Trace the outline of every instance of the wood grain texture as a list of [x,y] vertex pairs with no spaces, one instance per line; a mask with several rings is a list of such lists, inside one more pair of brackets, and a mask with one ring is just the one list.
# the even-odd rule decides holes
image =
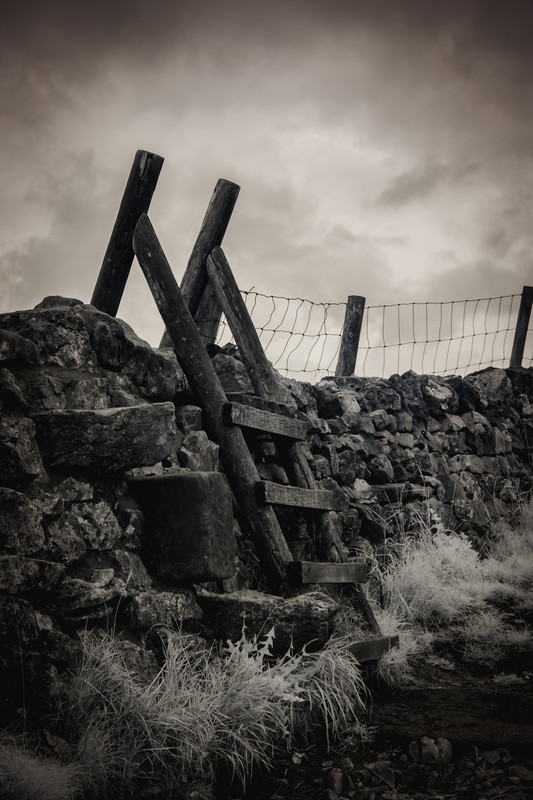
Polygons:
[[267,481],[259,481],[256,485],[256,495],[259,503],[265,503],[298,507],[313,510],[335,510],[337,503],[334,493],[326,490],[310,489],[306,489],[295,486],[287,486]]
[[341,563],[299,561],[290,563],[290,568],[291,574],[299,585],[318,584],[358,584],[366,581],[368,577],[368,569],[365,562],[353,562]]
[[354,373],[358,349],[365,304],[365,298],[360,296],[348,296],[339,354],[335,372],[335,376],[350,376]]
[[275,434],[297,440],[302,440],[306,438],[308,424],[299,420],[254,408],[250,406],[237,403],[229,403],[224,408],[224,422],[228,424],[237,425]]
[[383,636],[379,637],[364,639],[352,644],[349,649],[359,662],[365,662],[377,660],[387,653],[391,648],[397,644],[399,640],[398,636]]
[[132,240],[135,227],[140,216],[148,211],[164,160],[161,156],[140,149],[136,154],[133,163],[115,223],[91,299],[91,304],[99,310],[114,316],[118,310],[134,257]]
[[[204,342],[214,341],[213,332],[217,330],[221,312],[220,307],[210,291],[204,302],[202,300],[208,281],[206,266],[207,257],[215,246],[221,246],[240,191],[239,185],[224,179],[219,179],[216,184],[183,276],[180,287],[186,303],[199,326],[199,331]],[[170,346],[170,339],[166,331],[161,341],[161,346]]]

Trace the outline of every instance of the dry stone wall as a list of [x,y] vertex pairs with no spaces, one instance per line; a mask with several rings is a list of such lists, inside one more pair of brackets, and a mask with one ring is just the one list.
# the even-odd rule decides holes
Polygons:
[[[275,618],[283,642],[299,630],[303,644],[310,631],[325,640],[338,606],[330,598],[311,593],[307,601],[266,597],[257,589],[264,585],[254,549],[219,466],[218,449],[203,426],[200,399],[192,397],[172,350],[150,348],[126,324],[76,300],[51,297],[31,310],[0,314],[0,717],[10,725],[26,702],[34,702],[36,715],[52,711],[61,694],[61,675],[73,665],[78,645],[77,632],[87,627],[119,628],[140,643],[155,626],[181,624],[221,636],[238,636],[243,614],[260,629],[267,618]],[[389,378],[327,378],[316,386],[288,381],[299,416],[310,424],[305,453],[320,485],[336,491],[344,541],[352,556],[394,534],[393,522],[407,529],[430,512],[475,540],[486,535],[497,518],[507,515],[532,488],[533,370],[490,369],[464,378],[405,375]],[[226,391],[245,393],[251,388],[235,347],[212,348],[211,357]],[[260,476],[286,484],[285,466],[275,462],[269,436],[261,436],[256,452]],[[291,544],[295,557],[311,557],[314,546],[304,527],[297,525]],[[164,486],[171,486],[174,512],[165,500]]]

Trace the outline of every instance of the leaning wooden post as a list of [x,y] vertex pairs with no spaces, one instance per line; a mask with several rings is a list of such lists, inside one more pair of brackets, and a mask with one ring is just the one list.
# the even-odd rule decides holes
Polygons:
[[[238,185],[224,179],[219,179],[215,187],[180,285],[181,292],[192,314],[197,320],[198,329],[206,344],[215,339],[221,314],[220,307],[207,297],[202,308],[202,301],[208,280],[206,265],[207,257],[213,248],[221,245],[237,200],[240,189]],[[161,346],[170,346],[170,339],[166,331],[161,341]]]
[[[266,357],[254,325],[222,248],[216,247],[207,260],[207,269],[209,277],[229,324],[254,389],[260,397],[285,403],[290,399],[290,392],[283,384],[278,374]],[[333,561],[345,561],[345,549],[340,538],[340,526],[336,517],[331,513],[322,515],[318,522],[319,536],[328,552],[328,558]],[[297,484],[301,487],[316,489],[315,479],[300,442],[294,441],[286,446],[287,452]]]
[[134,257],[132,242],[133,232],[140,216],[148,211],[164,160],[162,156],[139,149],[135,156],[128,180],[109,242],[90,303],[99,310],[115,316],[118,310]]
[[533,287],[529,286],[524,286],[522,292],[520,305],[518,313],[514,339],[513,344],[510,361],[510,368],[521,368],[524,350],[527,337],[533,302]]
[[215,247],[207,259],[207,272],[237,344],[255,391],[260,397],[272,399],[279,402],[286,402],[290,393],[283,385],[275,369],[267,359],[256,330],[224,253],[220,247]]
[[201,400],[212,437],[219,445],[226,473],[241,509],[248,520],[265,570],[277,587],[284,590],[288,589],[287,566],[292,557],[272,507],[258,505],[255,499],[255,485],[260,479],[240,427],[224,426],[222,412],[227,399],[197,330],[196,325],[161,247],[148,217],[142,214],[135,230],[133,244],[135,252],[167,329],[171,343],[191,387]]
[[340,350],[335,372],[336,377],[350,376],[354,373],[365,304],[365,298],[360,296],[349,296],[347,303],[343,328]]

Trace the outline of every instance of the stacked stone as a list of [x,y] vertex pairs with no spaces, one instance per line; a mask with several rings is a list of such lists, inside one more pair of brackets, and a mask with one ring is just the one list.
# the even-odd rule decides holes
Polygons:
[[507,370],[490,368],[463,378],[456,376],[443,378],[407,372],[390,378],[326,378],[314,387],[299,386],[300,412],[310,420],[309,454],[314,475],[327,488],[338,487],[346,543],[353,544],[361,536],[375,542],[392,533],[395,525],[406,529],[421,519],[430,522],[438,518],[444,525],[464,532],[474,539],[487,533],[497,519],[508,514],[531,491],[531,477],[533,430],[533,369]]
[[0,711],[8,720],[23,703],[23,690],[27,698],[40,696],[45,706],[54,701],[60,686],[56,671],[71,664],[76,652],[75,631],[91,624],[110,628],[118,618],[138,635],[158,623],[174,624],[177,620],[198,619],[202,614],[189,588],[156,591],[142,556],[144,517],[125,479],[129,471],[142,469],[151,473],[189,474],[191,470],[218,471],[218,449],[202,429],[201,409],[185,404],[176,410],[174,400],[187,396],[187,386],[172,350],[155,350],[138,338],[126,324],[76,300],[47,298],[33,310],[0,315],[0,682],[2,687]]

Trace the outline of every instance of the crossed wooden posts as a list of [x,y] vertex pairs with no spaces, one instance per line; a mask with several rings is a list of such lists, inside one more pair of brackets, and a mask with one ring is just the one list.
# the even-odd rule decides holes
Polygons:
[[[136,154],[90,304],[111,315],[116,315],[134,257],[133,236],[137,222],[143,213],[147,215],[164,159],[156,154],[140,150]],[[208,259],[214,248],[221,246],[241,188],[230,181],[220,179],[215,187],[180,285],[180,289],[187,305],[193,316],[202,341],[207,344],[215,341],[222,312],[207,266]],[[349,376],[354,374],[365,305],[365,297],[350,295],[347,301],[339,354],[335,371],[335,376]],[[528,335],[533,301],[533,287],[524,285],[518,314],[509,366],[520,369]],[[166,330],[160,345],[171,346],[169,336]]]

